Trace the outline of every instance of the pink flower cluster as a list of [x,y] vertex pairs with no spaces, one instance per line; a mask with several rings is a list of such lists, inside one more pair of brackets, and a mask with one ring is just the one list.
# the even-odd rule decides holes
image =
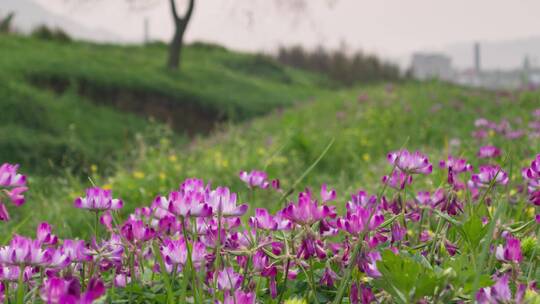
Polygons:
[[530,202],[537,206],[540,206],[540,154],[538,154],[535,159],[531,162],[530,166],[523,169],[522,174],[523,178],[527,181],[527,186],[529,197]]
[[[523,279],[525,270],[532,266],[529,251],[524,250],[522,240],[533,221],[529,220],[520,226],[513,223],[495,224],[494,239],[483,238],[474,243],[475,235],[466,234],[487,229],[492,220],[493,213],[472,224],[473,230],[465,230],[465,225],[457,222],[471,220],[479,204],[478,193],[483,190],[483,197],[497,199],[498,189],[511,186],[508,173],[495,164],[480,165],[476,173],[466,159],[450,156],[439,162],[439,176],[443,178],[434,190],[418,191],[423,184],[411,178],[430,178],[433,168],[427,156],[419,152],[401,150],[387,154],[391,173],[383,178],[383,190],[376,196],[362,190],[356,191],[339,207],[340,197],[332,187],[322,183],[319,192],[307,188],[291,200],[285,195],[285,203],[279,207],[277,198],[275,208],[254,208],[252,213],[237,193],[224,186],[214,187],[197,178],[187,179],[168,194],[156,197],[151,204],[137,209],[121,222],[118,211],[125,205],[109,191],[94,186],[73,202],[76,208],[92,211],[97,223],[90,241],[57,238],[48,222],[37,227],[35,239],[15,234],[7,245],[0,247],[0,277],[3,300],[20,299],[19,289],[26,298],[38,298],[47,303],[91,303],[105,297],[127,297],[128,301],[138,302],[153,301],[238,304],[251,304],[272,301],[281,304],[285,296],[300,292],[309,300],[315,302],[323,296],[340,304],[345,296],[350,303],[374,303],[391,300],[394,285],[386,283],[389,266],[384,264],[386,252],[404,259],[412,257],[421,265],[429,264],[429,270],[451,268],[444,260],[452,261],[466,250],[480,250],[485,241],[493,258],[489,262],[493,282],[479,284],[470,297],[480,303],[524,303],[525,291],[535,291],[534,285]],[[540,154],[522,171],[532,206],[537,205],[540,180]],[[464,297],[456,280],[462,276],[441,274],[446,287],[434,290],[440,294],[424,295],[415,302],[426,303],[441,295],[453,301]],[[2,166],[0,185],[12,189],[25,186],[25,178],[16,172],[17,166]],[[242,172],[239,177],[251,188],[269,189],[266,173],[260,171]],[[155,297],[150,300],[136,297]]]
[[25,203],[25,198],[23,193],[29,189],[26,186],[26,176],[22,175],[17,172],[19,166],[17,165],[5,163],[0,166],[0,221],[9,221],[10,217],[7,209],[4,203],[3,198],[8,200],[12,202],[15,206],[20,206]]

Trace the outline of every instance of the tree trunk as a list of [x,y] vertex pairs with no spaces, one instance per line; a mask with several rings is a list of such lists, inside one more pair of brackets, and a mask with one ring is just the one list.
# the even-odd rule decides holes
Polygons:
[[179,69],[180,65],[180,61],[183,44],[183,38],[186,27],[185,25],[175,25],[175,33],[171,42],[169,46],[169,55],[168,60],[167,67],[174,70]]
[[184,34],[186,30],[192,15],[195,0],[189,0],[189,5],[186,13],[182,18],[178,14],[176,8],[175,0],[170,0],[171,9],[174,23],[175,27],[175,32],[171,42],[169,46],[169,54],[167,64],[168,69],[178,70],[180,66],[181,55],[183,46],[183,40]]

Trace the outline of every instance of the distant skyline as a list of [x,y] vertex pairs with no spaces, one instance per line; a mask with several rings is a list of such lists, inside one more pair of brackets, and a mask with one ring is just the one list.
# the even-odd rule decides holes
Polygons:
[[[540,35],[540,20],[536,13],[540,11],[540,1],[536,0],[347,0],[331,0],[332,9],[328,8],[329,0],[307,0],[309,8],[305,13],[287,13],[286,9],[276,7],[275,2],[296,1],[289,0],[198,0],[193,19],[185,36],[188,41],[201,40],[219,43],[231,48],[248,51],[273,51],[280,45],[300,44],[310,48],[320,45],[332,48],[338,47],[343,40],[350,50],[360,49],[396,59],[400,59],[414,51],[439,50],[461,42],[481,41],[485,42],[517,39]],[[104,29],[117,35],[130,42],[143,41],[143,19],[148,18],[150,22],[150,36],[155,39],[169,40],[172,33],[170,13],[167,0],[146,0],[154,4],[145,9],[129,9],[126,0],[86,0],[86,4],[79,4],[85,0],[33,0],[53,12],[69,17],[88,27]],[[176,0],[181,7],[187,0]],[[540,57],[540,54],[531,54],[532,57]]]

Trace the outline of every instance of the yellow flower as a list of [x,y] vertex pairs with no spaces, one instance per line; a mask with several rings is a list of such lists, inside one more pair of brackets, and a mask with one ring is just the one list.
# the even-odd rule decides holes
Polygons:
[[540,295],[535,291],[531,289],[527,289],[525,293],[525,299],[524,303],[539,304],[540,302]]
[[166,178],[166,174],[164,172],[160,172],[159,177],[161,180],[165,180]]
[[229,164],[229,161],[227,160],[223,160],[221,163],[222,167],[224,168],[228,168]]
[[368,153],[364,153],[362,156],[363,160],[367,162],[370,161],[370,155]]
[[176,155],[173,154],[168,157],[168,158],[170,162],[176,162],[177,160],[177,159]]
[[360,144],[363,146],[368,146],[369,142],[368,141],[365,137],[362,137],[360,140]]
[[134,173],[133,171],[133,177],[135,177],[137,179],[141,179],[145,177],[145,174],[143,172],[139,171],[135,171]]
[[535,208],[533,207],[528,207],[526,211],[528,216],[531,217],[533,217],[535,214]]
[[112,189],[112,185],[110,184],[106,184],[101,187],[105,190],[108,190]]
[[168,146],[169,142],[170,143],[169,139],[165,138],[161,138],[160,142],[162,146]]
[[293,299],[289,299],[285,300],[284,304],[307,304],[307,301],[305,299],[291,298]]
[[281,164],[285,164],[289,161],[288,160],[286,157],[282,156],[279,156],[274,158],[275,159],[275,163]]
[[488,133],[489,137],[493,137],[495,134],[496,133],[492,130],[489,130]]
[[98,168],[97,165],[93,164],[90,166],[91,173],[92,172],[94,173],[97,172]]

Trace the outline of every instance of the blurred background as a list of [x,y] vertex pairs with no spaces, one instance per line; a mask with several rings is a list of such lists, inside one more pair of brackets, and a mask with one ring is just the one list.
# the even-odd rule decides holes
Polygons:
[[[530,146],[522,151],[525,155],[538,145],[539,124],[531,128],[530,111],[540,105],[537,88],[540,84],[540,1],[532,0],[507,1],[355,0],[0,0],[0,161],[21,164],[20,171],[30,175],[30,212],[37,204],[48,208],[42,218],[65,227],[64,233],[80,234],[80,215],[67,218],[60,216],[91,183],[112,189],[128,203],[126,212],[177,186],[183,178],[197,176],[213,182],[241,187],[238,171],[259,168],[282,180],[284,187],[332,183],[340,191],[352,191],[359,187],[377,188],[386,153],[407,143],[412,148],[420,148],[441,156],[453,150],[465,155],[475,155],[477,146],[468,146],[475,118],[508,119],[512,129],[533,135],[517,138]],[[332,147],[308,177],[297,179],[319,157],[331,141]],[[499,143],[496,136],[489,143]]]
[[[425,78],[434,73],[455,82],[493,87],[515,87],[518,72],[528,72],[532,82],[539,83],[538,73],[540,46],[539,21],[534,14],[540,7],[538,1],[522,0],[517,2],[480,0],[472,1],[459,0],[436,3],[426,0],[414,0],[403,2],[392,0],[375,1],[329,0],[306,1],[302,0],[241,1],[229,0],[211,0],[198,2],[184,37],[186,43],[203,42],[217,44],[234,50],[273,55],[286,62],[292,60],[286,51],[294,52],[302,48],[307,51],[338,52],[351,56],[360,52],[378,56],[399,66],[402,71],[412,68],[416,77]],[[14,30],[23,33],[31,33],[42,26],[61,30],[74,39],[117,44],[137,44],[170,41],[175,29],[169,0],[4,0],[1,9],[4,17],[13,12],[16,16],[11,23]],[[188,0],[178,1],[177,10],[182,13],[187,9]]]

